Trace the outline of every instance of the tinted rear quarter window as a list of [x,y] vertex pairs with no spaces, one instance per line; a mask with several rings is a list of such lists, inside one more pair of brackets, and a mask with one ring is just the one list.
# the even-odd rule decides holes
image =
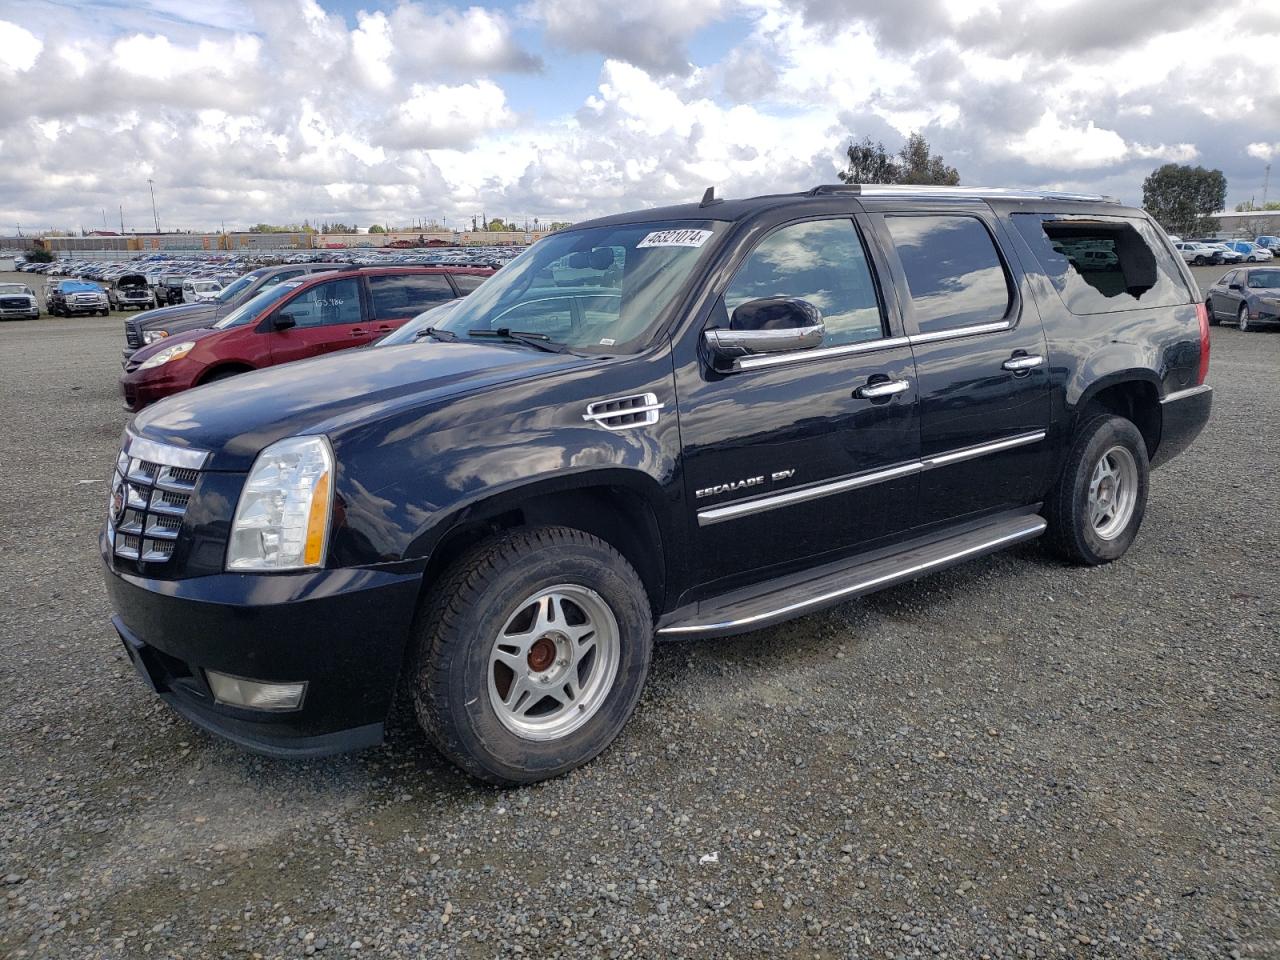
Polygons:
[[1012,220],[1072,314],[1086,315],[1183,304],[1191,299],[1178,265],[1149,222],[1138,218],[1014,214]]
[[459,293],[465,295],[475,290],[487,277],[482,276],[465,274],[456,274],[453,278],[457,286]]
[[988,229],[979,218],[969,215],[888,215],[885,220],[904,272],[917,326],[922,334],[1002,321],[1010,309],[1010,292],[1007,274]]

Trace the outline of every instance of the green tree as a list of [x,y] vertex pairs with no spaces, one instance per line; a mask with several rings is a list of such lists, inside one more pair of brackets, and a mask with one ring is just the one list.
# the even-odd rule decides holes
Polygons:
[[940,155],[932,155],[928,143],[922,134],[913,131],[899,154],[899,182],[904,184],[921,185],[938,185],[955,186],[960,184],[960,177],[956,168],[947,165]]
[[513,228],[507,226],[501,218],[494,218],[489,223],[487,229],[490,231],[506,231]]
[[870,184],[959,185],[960,177],[956,168],[947,165],[942,157],[932,154],[928,142],[922,134],[914,131],[896,157],[890,155],[883,144],[865,137],[859,142],[851,142],[846,149],[847,167],[837,175],[845,183]]
[[28,262],[39,263],[46,263],[51,262],[55,259],[53,254],[45,247],[41,246],[32,249],[25,254],[25,257]]
[[374,224],[369,227],[368,232],[371,234],[383,234],[388,231],[382,225]]
[[851,141],[847,149],[848,167],[837,174],[842,182],[852,184],[890,184],[899,182],[899,169],[882,142],[873,143],[869,137],[864,137],[862,141],[857,143]]
[[1170,163],[1157,168],[1143,182],[1143,207],[1169,232],[1181,236],[1192,236],[1217,231],[1219,221],[1211,215],[1224,208],[1227,189],[1226,179],[1221,171]]

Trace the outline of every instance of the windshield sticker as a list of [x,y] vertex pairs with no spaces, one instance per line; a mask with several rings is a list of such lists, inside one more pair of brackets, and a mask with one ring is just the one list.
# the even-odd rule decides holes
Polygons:
[[701,247],[712,235],[712,231],[697,229],[675,229],[651,232],[642,239],[637,245],[637,249],[643,248],[673,246],[680,247]]

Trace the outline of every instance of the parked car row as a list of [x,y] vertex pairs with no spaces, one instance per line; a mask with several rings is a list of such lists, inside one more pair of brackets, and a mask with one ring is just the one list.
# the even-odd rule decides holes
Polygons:
[[1215,265],[1270,261],[1274,255],[1272,249],[1260,242],[1271,238],[1260,237],[1256,242],[1239,240],[1221,241],[1210,239],[1192,240],[1188,241],[1176,240],[1173,244],[1185,262],[1194,265]]
[[216,301],[211,309],[202,304],[174,322],[182,331],[161,330],[147,343],[127,350],[120,384],[125,406],[134,412],[166,396],[252,370],[366,345],[392,332],[429,307],[463,298],[494,272],[488,268],[400,267],[356,268],[315,264],[265,269],[240,291],[243,300],[235,309]]

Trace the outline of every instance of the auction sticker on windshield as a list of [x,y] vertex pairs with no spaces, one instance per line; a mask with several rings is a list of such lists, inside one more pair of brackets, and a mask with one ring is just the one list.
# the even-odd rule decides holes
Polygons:
[[670,246],[687,247],[701,247],[712,235],[712,231],[699,229],[675,229],[650,232],[637,244],[637,248],[644,248]]

